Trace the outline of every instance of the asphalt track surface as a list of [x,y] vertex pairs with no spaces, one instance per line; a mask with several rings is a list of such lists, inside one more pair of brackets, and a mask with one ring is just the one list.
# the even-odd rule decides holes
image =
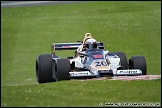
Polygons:
[[[82,79],[79,81],[83,81],[94,80],[123,80],[127,81],[134,80],[149,80],[160,79],[161,77],[161,75],[139,75],[135,76],[118,76],[108,77],[110,78],[106,77],[97,78],[87,79]],[[74,81],[76,80],[71,80]]]
[[87,2],[91,2],[89,1],[1,1],[1,8],[4,8],[17,7],[32,6],[48,5],[52,5],[63,4],[72,3]]

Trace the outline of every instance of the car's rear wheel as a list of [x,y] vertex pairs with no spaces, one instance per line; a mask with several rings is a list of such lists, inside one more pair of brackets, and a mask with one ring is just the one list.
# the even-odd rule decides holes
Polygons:
[[120,59],[121,66],[127,66],[128,64],[127,58],[124,52],[110,52],[110,54],[114,54],[118,56]]
[[41,54],[43,55],[39,55],[36,60],[36,76],[38,83],[43,83],[52,82],[52,69],[51,71],[52,67],[52,55],[50,54]]
[[140,69],[142,71],[142,75],[146,75],[147,74],[147,70],[146,61],[144,56],[132,56],[129,60],[129,65],[130,67],[128,68],[133,69]]

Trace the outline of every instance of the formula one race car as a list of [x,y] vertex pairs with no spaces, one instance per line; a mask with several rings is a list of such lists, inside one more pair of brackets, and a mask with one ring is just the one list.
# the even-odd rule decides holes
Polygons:
[[[102,42],[97,42],[97,47],[95,48],[90,48],[86,50],[83,50],[85,46],[85,43],[87,39],[93,39],[92,35],[90,33],[86,33],[84,38],[83,41],[79,41],[75,43],[52,43],[51,46],[51,54],[40,54],[36,59],[36,75],[38,83],[56,82],[59,81],[63,80],[80,79],[89,78],[110,77],[117,76],[142,75],[146,75],[147,73],[146,65],[146,61],[144,56],[132,56],[127,62],[127,59],[125,53],[121,52],[109,52],[108,50],[104,50],[104,43]],[[65,58],[61,58],[55,54],[56,50],[75,50],[74,56]]]

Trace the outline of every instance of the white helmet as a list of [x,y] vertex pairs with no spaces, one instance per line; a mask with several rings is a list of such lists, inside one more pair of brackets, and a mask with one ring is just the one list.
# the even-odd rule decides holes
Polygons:
[[85,41],[85,45],[88,49],[92,49],[97,48],[97,41],[94,39],[88,39]]

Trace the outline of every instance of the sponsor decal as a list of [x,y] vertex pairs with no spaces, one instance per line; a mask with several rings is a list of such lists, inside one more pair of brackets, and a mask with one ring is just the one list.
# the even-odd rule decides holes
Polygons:
[[131,70],[117,70],[117,73],[115,74],[120,75],[137,75],[142,74],[142,71],[138,69],[133,69]]
[[70,48],[70,46],[61,46],[64,48]]
[[102,54],[97,54],[92,56],[95,58],[102,58]]
[[85,73],[81,72],[71,72],[70,75],[73,76],[84,76],[88,75],[88,72],[83,72]]
[[137,70],[120,70],[119,73],[124,74],[130,74],[137,73]]

